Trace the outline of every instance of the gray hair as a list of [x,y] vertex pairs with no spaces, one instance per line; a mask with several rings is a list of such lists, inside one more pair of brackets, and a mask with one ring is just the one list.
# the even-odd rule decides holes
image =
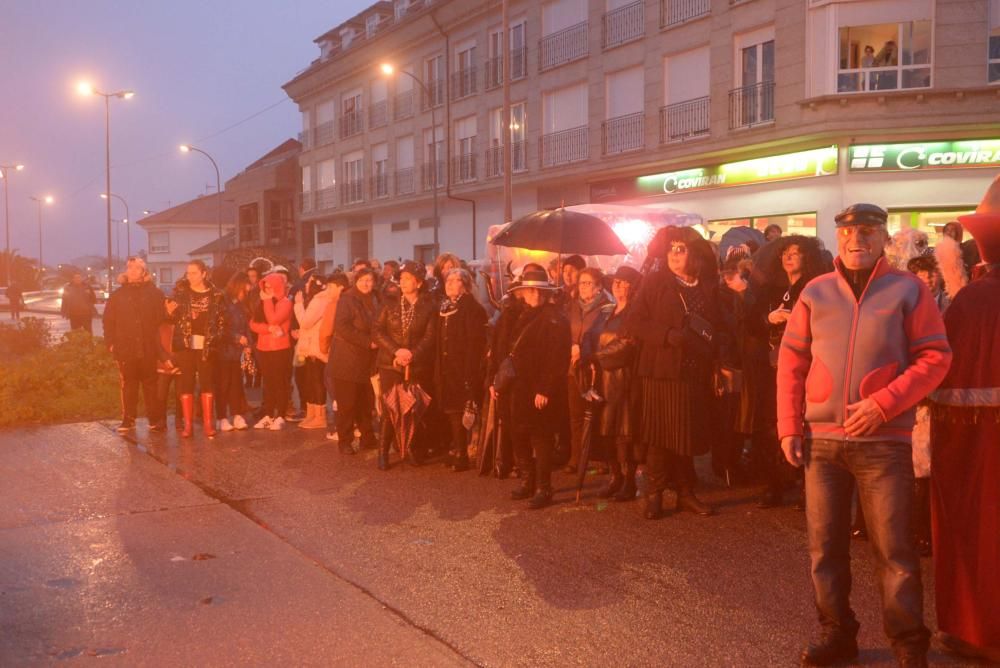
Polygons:
[[469,293],[473,293],[473,281],[469,272],[462,268],[453,268],[447,272],[444,278],[445,281],[452,276],[455,275],[459,276],[464,288],[465,292]]

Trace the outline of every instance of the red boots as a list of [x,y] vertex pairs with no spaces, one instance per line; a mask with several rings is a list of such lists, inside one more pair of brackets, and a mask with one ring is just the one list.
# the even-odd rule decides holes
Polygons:
[[[210,393],[201,393],[201,403],[203,422],[203,431],[206,437],[213,438],[216,434],[215,423],[213,415],[214,405],[214,395]],[[193,434],[194,400],[194,396],[190,394],[185,394],[180,396],[180,402],[183,415],[183,422],[184,426],[181,435],[184,438],[190,438]]]

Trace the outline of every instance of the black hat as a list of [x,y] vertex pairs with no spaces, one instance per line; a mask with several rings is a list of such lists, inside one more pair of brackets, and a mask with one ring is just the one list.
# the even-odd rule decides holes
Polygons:
[[876,205],[867,203],[857,203],[846,208],[835,216],[836,227],[842,227],[862,225],[886,225],[888,214],[885,210]]
[[641,275],[639,271],[631,267],[624,265],[618,267],[611,280],[620,280],[628,282],[633,286],[637,285],[641,278]]
[[543,270],[529,269],[522,272],[520,276],[510,285],[507,292],[511,293],[519,289],[526,288],[535,288],[545,290],[552,290],[559,289],[548,281],[548,274]]
[[425,266],[415,261],[409,260],[400,265],[398,274],[406,273],[410,274],[423,283],[426,279],[427,272]]
[[581,271],[586,267],[586,263],[584,259],[579,255],[571,255],[563,260],[561,264],[575,267],[576,269]]

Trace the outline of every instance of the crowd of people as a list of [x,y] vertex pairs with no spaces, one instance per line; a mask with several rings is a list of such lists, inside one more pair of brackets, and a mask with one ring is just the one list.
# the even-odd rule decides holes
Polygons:
[[[885,628],[901,665],[925,665],[930,635],[924,623],[918,544],[930,550],[930,457],[931,425],[935,390],[946,379],[953,355],[942,314],[958,302],[949,274],[929,248],[907,258],[891,251],[885,210],[861,203],[838,214],[836,259],[816,239],[769,229],[765,246],[746,241],[723,252],[690,227],[662,227],[650,242],[643,267],[620,266],[609,276],[577,255],[519,267],[503,295],[480,296],[475,273],[453,254],[442,254],[431,268],[415,262],[357,260],[349,271],[320,276],[312,259],[302,260],[294,274],[281,266],[236,271],[218,288],[204,263],[193,260],[168,298],[154,286],[142,259],[132,258],[104,312],[104,335],[122,373],[122,432],[134,429],[139,388],[143,390],[152,430],[165,430],[170,382],[176,382],[178,427],[183,438],[192,437],[199,412],[203,436],[252,428],[279,431],[297,421],[299,428],[323,429],[344,455],[375,448],[379,470],[393,466],[393,451],[414,466],[440,458],[456,473],[470,469],[470,446],[488,418],[504,426],[494,451],[496,475],[519,478],[510,496],[537,510],[553,503],[553,469],[575,471],[595,461],[608,475],[597,495],[625,503],[637,499],[636,469],[645,470],[643,516],[652,521],[665,515],[664,493],[670,489],[675,511],[711,516],[714,508],[697,495],[696,456],[711,454],[712,471],[726,483],[762,482],[761,509],[782,506],[791,492],[806,514],[821,638],[802,652],[803,665],[828,665],[857,656],[857,623],[849,604],[852,510],[871,539],[882,591]],[[984,648],[1000,646],[995,625],[983,632],[984,603],[963,581],[952,624],[958,638]],[[417,386],[429,403],[412,429],[392,418],[400,389]],[[247,405],[245,387],[261,384],[263,399],[256,411]],[[953,229],[943,243],[961,266],[962,254]],[[985,254],[979,270],[996,281],[997,267]],[[983,548],[1000,565],[996,536]],[[943,491],[933,500],[937,509],[947,501]],[[969,608],[977,620],[968,634]]]

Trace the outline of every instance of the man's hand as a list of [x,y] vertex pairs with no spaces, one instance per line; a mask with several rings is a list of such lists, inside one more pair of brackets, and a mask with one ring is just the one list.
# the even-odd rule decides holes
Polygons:
[[781,446],[786,459],[793,467],[801,467],[804,463],[802,436],[787,436],[782,439]]
[[536,394],[534,400],[534,404],[536,409],[540,410],[544,409],[547,405],[549,400],[546,396],[540,394]]
[[784,323],[788,320],[790,313],[787,309],[783,309],[779,308],[769,313],[767,318],[770,323],[776,325]]
[[843,425],[848,437],[860,437],[870,435],[885,422],[883,414],[877,403],[869,398],[847,406],[849,416]]

